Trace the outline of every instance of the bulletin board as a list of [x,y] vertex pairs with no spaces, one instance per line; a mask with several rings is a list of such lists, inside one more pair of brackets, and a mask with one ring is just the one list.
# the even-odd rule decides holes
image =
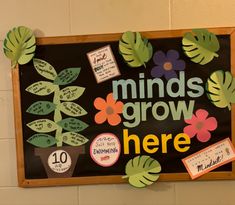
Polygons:
[[[12,72],[16,136],[18,177],[19,185],[23,187],[117,183],[125,183],[125,167],[129,160],[137,156],[150,156],[158,161],[161,166],[159,181],[191,180],[182,159],[228,137],[235,144],[234,128],[235,130],[234,105],[223,108],[219,107],[208,99],[210,95],[208,80],[218,70],[223,73],[229,72],[235,75],[235,43],[234,28],[215,28],[207,30],[216,35],[219,43],[219,48],[212,60],[203,65],[202,59],[201,64],[192,61],[189,56],[185,55],[187,48],[183,48],[182,41],[184,35],[192,30],[157,31],[140,33],[145,43],[152,54],[146,62],[139,66],[130,65],[122,54],[120,46],[120,40],[126,41],[123,34],[108,34],[56,37],[47,37],[37,38],[37,45],[34,59],[25,65],[18,65]],[[195,180],[202,180],[235,179],[235,162],[229,162]],[[204,122],[210,122],[211,127],[207,129],[205,135],[200,135],[194,128],[201,129],[202,124],[193,127],[193,119],[187,120],[191,112],[194,118],[204,115]],[[194,132],[190,139],[184,137],[186,132]],[[164,65],[160,73],[155,71]],[[171,76],[165,73],[172,69]],[[174,65],[179,66],[174,71]],[[212,78],[211,83],[215,83]]]

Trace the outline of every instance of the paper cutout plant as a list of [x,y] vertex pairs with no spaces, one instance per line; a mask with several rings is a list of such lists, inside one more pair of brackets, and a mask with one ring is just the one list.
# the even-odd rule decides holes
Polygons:
[[[45,78],[53,81],[39,81],[32,84],[26,88],[26,91],[39,96],[46,96],[54,93],[53,102],[47,101],[38,101],[33,103],[27,110],[28,113],[41,116],[45,116],[53,112],[54,112],[54,120],[43,118],[38,119],[28,123],[27,126],[31,129],[37,133],[30,137],[27,141],[37,147],[41,147],[43,148],[52,146],[56,144],[59,147],[63,145],[63,143],[73,146],[79,146],[85,144],[89,140],[79,133],[80,132],[88,127],[88,124],[74,117],[78,117],[88,114],[81,106],[76,103],[71,101],[78,99],[84,92],[85,88],[77,86],[67,86],[60,90],[60,85],[67,85],[71,83],[76,80],[79,75],[81,68],[67,68],[63,70],[57,74],[56,70],[49,63],[41,59],[33,58],[34,67],[39,74]],[[61,111],[62,112],[70,117],[62,119]],[[55,137],[45,133],[54,132],[55,130]],[[67,132],[63,132],[64,129]]]
[[218,51],[220,47],[218,39],[217,39],[216,35],[210,32],[205,29],[196,29],[192,30],[192,33],[190,32],[185,33],[182,40],[183,48],[183,49],[185,53],[193,62],[198,63],[201,65],[204,65],[208,63],[213,60],[214,57],[218,57],[217,51]]
[[146,39],[142,39],[141,34],[138,32],[135,33],[130,31],[126,31],[122,36],[121,40],[119,40],[119,49],[120,53],[123,57],[127,64],[131,67],[138,67],[142,66],[142,65],[146,67],[146,63],[151,59],[153,53],[153,49],[151,43]]
[[35,52],[36,46],[36,41],[32,31],[29,28],[22,26],[14,28],[8,32],[3,44],[3,49],[5,54],[12,62],[12,67],[13,69],[16,65],[18,63],[22,65],[28,63],[33,57]]
[[142,188],[152,184],[159,179],[159,174],[158,174],[161,170],[161,166],[158,161],[150,157],[151,156],[141,155],[143,156],[138,156],[128,161],[128,162],[126,165],[126,176],[123,176],[123,178],[128,178],[129,183],[135,187],[140,188]]
[[235,103],[235,80],[231,73],[228,71],[224,72],[223,70],[219,70],[214,72],[213,72],[208,79],[206,85],[207,96],[211,102],[212,103],[217,107],[222,108],[228,107],[229,110],[231,110],[231,103]]

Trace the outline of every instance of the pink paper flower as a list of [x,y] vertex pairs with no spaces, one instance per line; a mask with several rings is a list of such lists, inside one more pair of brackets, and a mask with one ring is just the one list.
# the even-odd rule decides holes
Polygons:
[[192,139],[195,135],[199,141],[202,142],[207,142],[211,137],[211,133],[208,131],[212,131],[216,129],[217,127],[217,121],[215,117],[211,117],[207,118],[208,117],[208,113],[207,111],[203,109],[200,109],[196,111],[196,115],[193,114],[191,119],[185,119],[185,123],[190,124],[185,127],[184,128],[184,133],[188,135]]

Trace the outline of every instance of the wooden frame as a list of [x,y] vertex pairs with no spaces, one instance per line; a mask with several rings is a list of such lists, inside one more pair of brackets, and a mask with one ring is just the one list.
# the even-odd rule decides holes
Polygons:
[[[119,176],[107,176],[85,177],[67,178],[33,179],[25,179],[23,141],[22,126],[20,84],[20,79],[19,71],[18,67],[12,70],[13,93],[14,101],[15,127],[16,133],[17,164],[18,174],[18,178],[19,186],[24,187],[29,187],[59,185],[95,184],[106,183],[124,183],[125,181]],[[37,45],[71,44],[75,43],[94,42],[106,42],[119,40],[122,34],[118,33],[120,34],[90,35],[77,36],[61,37],[49,37],[37,38]],[[229,34],[231,37],[231,60],[232,74],[235,75],[235,28],[212,28],[208,30],[218,35],[222,35]],[[172,31],[162,31],[146,32],[142,32],[143,36],[149,39],[161,38],[165,38],[182,37],[185,32],[192,31],[190,30],[176,30]],[[199,178],[198,180],[206,180],[229,179],[235,179],[235,161],[232,164],[232,172],[211,172]],[[160,175],[160,181],[169,181],[190,180],[188,173],[184,173],[164,174],[164,173]],[[235,104],[232,107],[232,141],[235,145]]]

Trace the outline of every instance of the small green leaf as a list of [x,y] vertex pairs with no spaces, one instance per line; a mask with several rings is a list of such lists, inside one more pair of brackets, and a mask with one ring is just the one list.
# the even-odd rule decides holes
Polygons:
[[56,123],[48,119],[37,119],[39,120],[35,120],[27,124],[28,127],[36,132],[41,133],[46,133],[51,132],[57,129],[58,127]]
[[126,174],[128,174],[122,178],[129,178],[129,183],[135,187],[140,188],[153,184],[154,182],[158,180],[159,176],[159,174],[158,174],[161,170],[161,166],[158,161],[150,157],[151,156],[141,155],[143,156],[138,156],[128,161],[128,162],[126,165]]
[[56,123],[59,125],[59,126],[68,131],[75,132],[79,132],[87,128],[88,126],[89,125],[75,118],[67,118],[65,119],[64,119]]
[[46,134],[34,134],[34,135],[30,137],[27,141],[28,142],[33,145],[37,147],[44,148],[52,146],[56,144],[56,142],[55,138],[50,135]]
[[212,103],[217,107],[222,108],[228,107],[229,110],[231,110],[231,103],[235,103],[235,80],[230,72],[226,71],[225,73],[223,70],[219,70],[214,72],[213,72],[208,79],[206,85],[207,96],[211,102]]
[[57,86],[50,82],[44,81],[39,81],[37,82],[36,82],[32,84],[26,88],[26,91],[36,95],[43,96],[49,95],[50,94],[54,92]]
[[55,104],[49,101],[38,101],[34,103],[25,111],[31,114],[40,115],[46,115],[50,113],[55,110],[56,106]]
[[87,113],[81,106],[73,102],[63,102],[62,104],[61,102],[59,109],[64,113],[67,115],[75,117],[86,115]]
[[62,70],[57,76],[54,81],[54,84],[59,85],[66,85],[70,83],[71,83],[76,80],[80,72],[81,68],[69,68]]
[[56,78],[57,74],[57,73],[53,66],[52,66],[47,62],[43,60],[36,58],[34,58],[33,61],[34,66],[38,73],[42,76],[50,80],[54,80]]
[[71,101],[75,100],[81,96],[85,90],[85,88],[84,87],[74,86],[68,86],[64,88],[60,91],[59,95],[60,99],[60,100],[67,101]]
[[119,50],[124,59],[130,67],[139,67],[143,65],[146,67],[145,63],[146,63],[151,59],[153,52],[151,43],[146,39],[142,39],[141,34],[138,32],[135,33],[128,31],[122,35],[122,39],[119,42]]
[[65,132],[67,133],[63,133],[62,136],[63,142],[69,145],[74,146],[79,146],[84,144],[88,142],[89,140],[82,135],[78,133],[72,132]]
[[19,27],[14,28],[8,32],[6,37],[4,41],[3,49],[5,54],[12,62],[12,67],[15,67],[17,63],[21,64],[22,65],[28,63],[33,57],[35,53],[36,45],[36,40],[31,29],[28,28],[23,26],[19,26]]
[[193,62],[198,63],[201,65],[205,65],[206,64],[213,60],[214,57],[218,57],[217,51],[218,51],[220,47],[219,42],[215,34],[214,34],[210,32],[205,29],[195,29],[194,28],[193,33],[187,32],[182,39],[183,49],[185,53]]

